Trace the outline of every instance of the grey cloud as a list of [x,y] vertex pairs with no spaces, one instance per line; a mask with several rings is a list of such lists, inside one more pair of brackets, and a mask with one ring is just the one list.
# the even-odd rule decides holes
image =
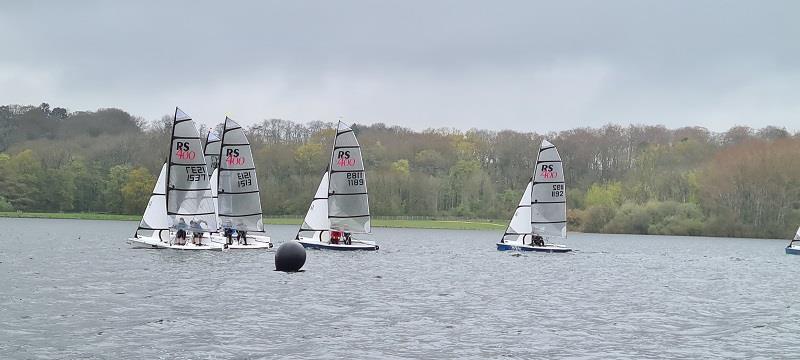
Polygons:
[[800,48],[797,44],[799,3],[790,1],[742,2],[718,1],[578,1],[564,2],[505,1],[493,2],[439,1],[105,2],[14,3],[0,5],[0,38],[5,50],[0,61],[0,100],[22,103],[48,102],[76,109],[116,106],[153,120],[177,104],[210,124],[230,112],[245,125],[271,116],[301,121],[336,118],[339,114],[355,122],[383,122],[418,128],[446,126],[549,131],[581,126],[598,126],[608,122],[663,123],[669,126],[701,125],[720,130],[735,124],[796,126]]

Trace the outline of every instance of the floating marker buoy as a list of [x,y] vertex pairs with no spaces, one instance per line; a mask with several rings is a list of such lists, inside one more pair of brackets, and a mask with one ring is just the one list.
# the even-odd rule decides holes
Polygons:
[[298,241],[288,241],[288,242],[281,244],[278,248],[275,255],[275,265],[277,271],[292,272],[299,271],[306,261],[306,252],[303,246]]

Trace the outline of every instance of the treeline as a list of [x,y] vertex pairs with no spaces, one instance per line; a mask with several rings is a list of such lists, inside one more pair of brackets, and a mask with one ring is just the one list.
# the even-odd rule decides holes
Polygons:
[[[363,147],[373,215],[414,215],[509,219],[530,176],[538,145],[544,137],[558,146],[563,158],[567,180],[570,229],[590,232],[767,237],[788,238],[800,222],[800,135],[775,127],[756,129],[740,126],[718,134],[701,127],[669,129],[663,126],[632,125],[628,126],[608,125],[601,128],[582,128],[553,133],[478,130],[430,129],[421,132],[379,124],[353,126]],[[167,153],[171,122],[169,115],[150,123],[116,108],[74,112],[43,104],[39,106],[0,105],[0,211],[91,212],[138,214],[142,212]],[[249,127],[248,134],[253,147],[266,215],[304,214],[328,161],[334,122],[314,122],[302,124],[272,118]]]

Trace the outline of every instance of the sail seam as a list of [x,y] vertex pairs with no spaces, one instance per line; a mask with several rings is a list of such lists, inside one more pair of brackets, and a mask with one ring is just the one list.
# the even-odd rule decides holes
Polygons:
[[259,190],[250,191],[238,192],[229,192],[220,190],[219,193],[219,195],[228,194],[247,194],[258,193],[261,191]]
[[531,221],[531,224],[553,224],[562,223],[566,223],[566,219],[565,221]]
[[215,212],[197,213],[185,213],[171,212],[167,211],[167,214],[170,215],[175,215],[190,216],[209,215],[215,214]]
[[366,195],[369,193],[365,192],[361,192],[357,193],[329,193],[328,196],[333,196],[344,195],[342,196],[349,195]]
[[367,214],[365,215],[348,215],[336,216],[330,215],[327,217],[332,218],[352,218],[365,217],[369,217],[370,215],[371,214]]
[[262,213],[244,214],[224,214],[220,213],[219,216],[222,217],[244,217],[251,216],[262,215]]
[[365,170],[361,169],[363,170],[331,170],[331,173],[335,173],[352,172],[365,172]]

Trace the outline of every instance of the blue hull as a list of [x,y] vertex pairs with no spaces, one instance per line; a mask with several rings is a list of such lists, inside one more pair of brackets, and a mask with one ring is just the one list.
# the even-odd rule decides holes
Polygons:
[[349,251],[374,251],[379,250],[379,245],[356,245],[358,246],[350,245],[351,246],[343,245],[334,245],[321,243],[317,244],[301,242],[301,245],[305,248],[311,249],[326,250]]
[[549,247],[539,247],[523,246],[501,243],[497,243],[497,250],[502,251],[531,251],[538,252],[559,253],[563,253],[570,252],[573,250],[569,248]]
[[796,255],[800,255],[800,248],[796,248],[790,247],[787,246],[785,249],[785,253],[787,254]]

